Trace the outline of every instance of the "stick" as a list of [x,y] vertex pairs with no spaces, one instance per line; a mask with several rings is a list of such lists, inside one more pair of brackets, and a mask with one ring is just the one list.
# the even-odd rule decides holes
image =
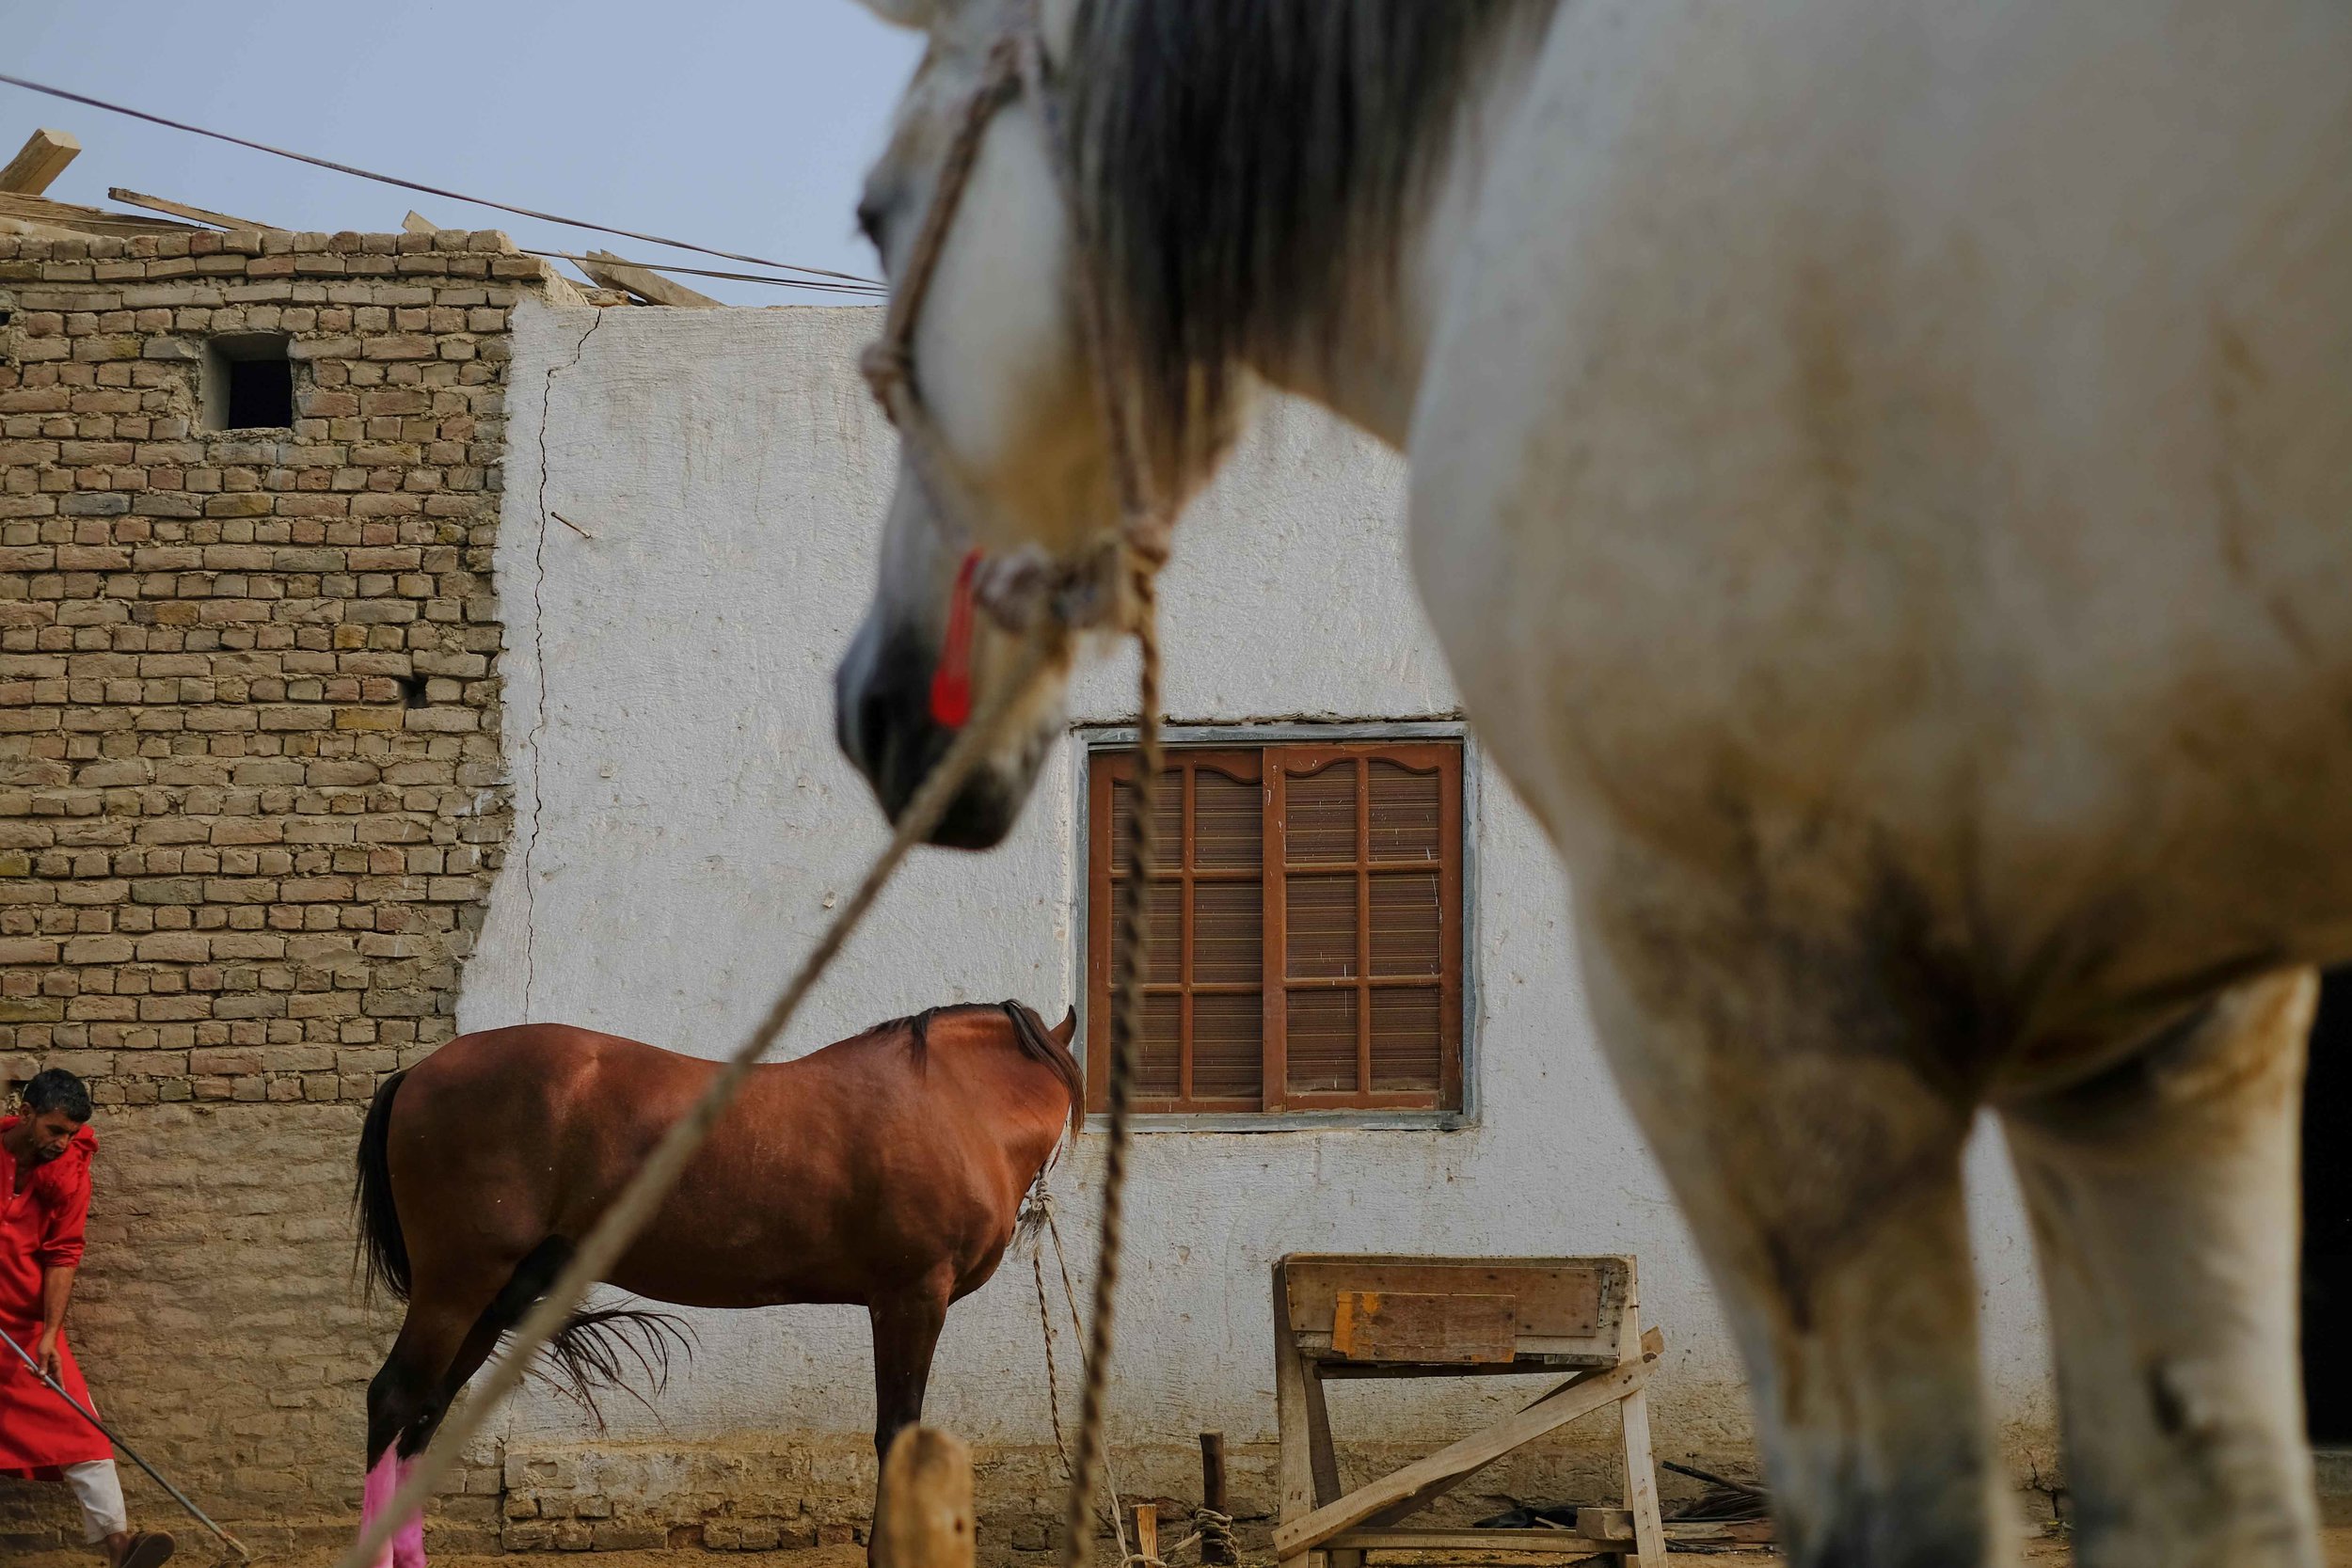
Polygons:
[[1718,1486],[1725,1490],[1759,1498],[1767,1496],[1763,1489],[1756,1485],[1723,1477],[1685,1464],[1661,1460],[1660,1467]]
[[[1230,1515],[1224,1434],[1220,1432],[1200,1433],[1203,1484],[1202,1498],[1204,1510],[1218,1515]],[[1222,1536],[1204,1527],[1201,1532],[1201,1560],[1207,1565],[1230,1565],[1237,1561],[1230,1536]]]
[[53,1378],[5,1331],[0,1329],[0,1339],[37,1377],[124,1453],[199,1523],[248,1562],[252,1554],[232,1535],[218,1525],[130,1446]]

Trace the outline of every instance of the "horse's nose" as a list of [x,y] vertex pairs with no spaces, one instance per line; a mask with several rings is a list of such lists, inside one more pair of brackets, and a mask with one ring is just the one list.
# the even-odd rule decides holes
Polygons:
[[871,633],[862,633],[836,673],[835,698],[836,740],[845,755],[867,780],[886,811],[894,816],[911,794],[930,756],[929,715],[919,701],[925,688],[913,678],[914,663],[905,657],[892,657],[897,645]]

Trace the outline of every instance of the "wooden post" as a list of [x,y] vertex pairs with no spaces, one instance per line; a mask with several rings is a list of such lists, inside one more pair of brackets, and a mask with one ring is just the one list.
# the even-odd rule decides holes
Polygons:
[[1134,1506],[1134,1520],[1136,1536],[1136,1551],[1138,1557],[1148,1563],[1155,1563],[1159,1561],[1158,1540],[1158,1511],[1155,1503],[1140,1503]]
[[902,1431],[893,1442],[882,1467],[870,1555],[874,1568],[973,1568],[975,1558],[973,1480],[969,1449],[960,1440],[933,1429],[914,1425]]
[[[1202,1499],[1204,1508],[1220,1514],[1230,1514],[1224,1435],[1217,1432],[1203,1432],[1200,1435],[1202,1468]],[[1230,1539],[1213,1539],[1204,1533],[1200,1554],[1202,1564],[1216,1568],[1237,1563],[1237,1555]]]
[[[1625,1495],[1634,1527],[1635,1551],[1631,1554],[1637,1568],[1667,1568],[1667,1549],[1658,1495],[1645,1389],[1638,1387],[1617,1406],[1626,1479]],[[1620,1354],[1629,1362],[1654,1356],[1640,1325],[1638,1273],[1629,1272],[1620,1333]]]

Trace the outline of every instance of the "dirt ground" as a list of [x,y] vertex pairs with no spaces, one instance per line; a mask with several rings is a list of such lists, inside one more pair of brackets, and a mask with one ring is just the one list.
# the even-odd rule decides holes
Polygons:
[[[864,1547],[851,1545],[768,1552],[713,1552],[627,1551],[582,1554],[571,1559],[582,1568],[866,1568]],[[1772,1551],[1703,1556],[1674,1553],[1677,1564],[1692,1568],[1785,1568],[1786,1560]],[[438,1556],[432,1568],[533,1568],[534,1563],[555,1568],[554,1554],[521,1554],[506,1556]],[[2024,1560],[2027,1568],[2067,1568],[2072,1557],[2061,1540],[2037,1539],[2029,1543]],[[2328,1568],[2352,1568],[2352,1526],[2339,1526],[2324,1531],[2324,1560]],[[93,1559],[69,1553],[50,1553],[28,1559],[13,1568],[88,1568]],[[219,1556],[183,1537],[183,1551],[174,1568],[215,1568]],[[332,1568],[333,1554],[323,1551],[282,1560],[282,1568]],[[281,1560],[260,1558],[265,1568],[281,1568]],[[1248,1568],[1268,1568],[1267,1564],[1253,1559]]]
[[[632,1551],[582,1554],[573,1560],[582,1568],[866,1568],[862,1546],[835,1546],[791,1551],[711,1553],[652,1551]],[[1703,1556],[1674,1553],[1677,1563],[1692,1568],[1785,1568],[1785,1560],[1772,1552]],[[434,1568],[528,1568],[536,1561],[554,1565],[548,1554],[493,1557],[444,1556],[434,1559]],[[2024,1560],[2028,1568],[2065,1568],[2071,1560],[2063,1541],[2038,1539],[2030,1543]],[[2352,1525],[2325,1531],[2325,1561],[2328,1568],[2352,1568]],[[57,1553],[25,1564],[24,1568],[86,1568],[89,1560]],[[191,1568],[207,1568],[214,1556],[190,1544],[178,1561]],[[286,1562],[285,1568],[332,1568],[332,1554],[320,1553]]]
[[[796,1551],[697,1555],[701,1562],[719,1568],[722,1562],[744,1568],[866,1568],[863,1547],[828,1547]],[[688,1554],[662,1552],[598,1553],[580,1561],[580,1568],[688,1568]],[[1676,1563],[1692,1568],[1786,1568],[1786,1560],[1772,1552],[1703,1556],[1675,1553]],[[2036,1540],[2030,1543],[2024,1561],[2031,1568],[2066,1568],[2072,1558],[2062,1541]],[[2325,1562],[2328,1568],[2352,1568],[2352,1525],[2325,1531]],[[434,1568],[519,1568],[530,1560],[512,1558],[437,1558]],[[300,1568],[332,1568],[324,1559],[317,1564],[303,1563]]]

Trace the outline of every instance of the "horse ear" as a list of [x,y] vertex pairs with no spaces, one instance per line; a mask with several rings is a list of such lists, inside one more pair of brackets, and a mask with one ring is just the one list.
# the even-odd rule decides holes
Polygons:
[[927,30],[932,25],[939,9],[938,0],[860,0],[863,5],[883,22],[898,26],[917,30]]
[[1075,1011],[1073,1006],[1067,1012],[1064,1020],[1051,1031],[1052,1035],[1058,1044],[1068,1048],[1074,1035],[1075,1022]]

